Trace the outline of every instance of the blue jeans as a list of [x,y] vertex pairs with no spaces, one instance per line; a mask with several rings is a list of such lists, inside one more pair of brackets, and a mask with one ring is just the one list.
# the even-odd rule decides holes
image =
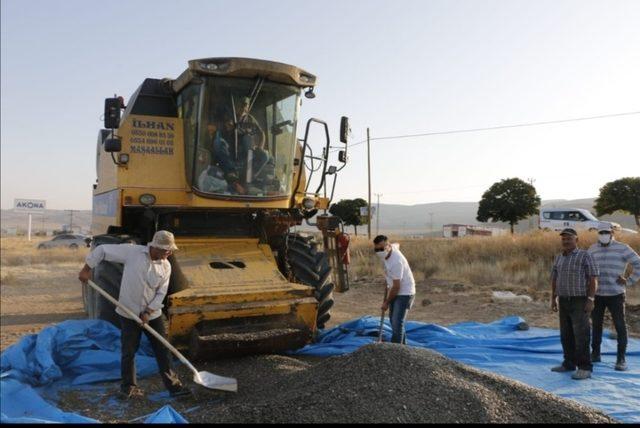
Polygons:
[[399,343],[406,344],[405,326],[404,326],[409,309],[412,305],[414,299],[414,295],[402,295],[394,297],[394,300],[389,303],[389,316],[392,328],[392,336],[391,343]]

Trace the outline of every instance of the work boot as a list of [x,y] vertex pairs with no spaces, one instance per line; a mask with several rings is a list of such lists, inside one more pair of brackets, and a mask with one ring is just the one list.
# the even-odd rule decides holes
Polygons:
[[587,379],[591,377],[591,371],[587,370],[579,369],[572,375],[572,379],[577,380],[582,380]]
[[620,371],[625,371],[627,370],[627,366],[624,355],[623,357],[618,357],[615,366],[615,370]]
[[552,368],[551,367],[551,371],[556,372],[560,372],[560,373],[564,372],[568,372],[575,371],[575,368],[568,368],[563,364],[559,365]]
[[140,388],[136,386],[132,385],[132,386],[121,388],[119,394],[120,398],[125,399],[131,399],[142,398],[144,395],[144,391]]
[[601,355],[599,351],[594,350],[591,354],[591,362],[593,363],[597,363],[601,362]]

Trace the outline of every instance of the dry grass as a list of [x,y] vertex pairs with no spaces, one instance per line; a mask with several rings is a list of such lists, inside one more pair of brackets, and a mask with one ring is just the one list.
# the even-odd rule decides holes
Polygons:
[[[467,281],[476,285],[500,285],[507,288],[512,285],[523,286],[532,292],[548,288],[550,272],[554,257],[560,250],[560,239],[557,233],[537,231],[532,233],[510,236],[488,237],[467,237],[459,239],[428,238],[422,239],[399,239],[400,247],[410,264],[418,282],[431,277],[450,280]],[[352,247],[352,266],[351,271],[354,277],[378,275],[382,274],[381,264],[372,251],[371,244],[364,239],[356,238]],[[620,235],[616,238],[628,244],[640,253],[640,234],[638,235]],[[597,240],[597,234],[585,232],[579,236],[579,246],[586,249]]]
[[[44,239],[35,239],[29,242],[25,237],[2,237],[0,240],[0,266],[4,271],[7,267],[24,266],[58,263],[82,263],[87,253],[88,248],[82,248],[75,250],[64,248],[57,248],[45,250],[38,250],[37,246]],[[5,281],[5,275],[3,274],[3,284]]]

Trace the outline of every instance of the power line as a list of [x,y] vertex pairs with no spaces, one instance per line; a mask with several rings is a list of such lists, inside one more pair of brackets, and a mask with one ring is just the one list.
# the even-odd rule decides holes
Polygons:
[[435,192],[439,191],[458,190],[465,189],[478,188],[483,187],[488,189],[489,185],[472,185],[470,186],[463,186],[443,188],[438,188],[426,189],[410,191],[388,192],[386,192],[387,195],[404,194],[413,194],[418,193]]
[[[546,121],[519,123],[521,124],[501,125],[486,127],[462,129],[411,134],[405,134],[392,136],[374,137],[370,138],[370,141],[377,140],[397,139],[423,137],[429,136],[442,135],[477,132],[512,128],[538,126],[591,120],[634,115],[640,114],[640,111],[634,111],[632,112],[628,112],[608,114],[593,116],[564,119]],[[357,146],[365,143],[367,140],[365,139],[349,145],[349,147]]]

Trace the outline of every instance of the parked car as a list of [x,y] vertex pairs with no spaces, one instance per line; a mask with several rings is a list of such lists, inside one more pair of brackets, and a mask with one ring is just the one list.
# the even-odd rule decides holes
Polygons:
[[612,228],[619,231],[621,228],[620,224],[613,222],[600,221],[589,211],[585,209],[573,208],[548,208],[541,209],[539,219],[539,228],[545,230],[553,230],[557,231],[569,227],[578,230],[597,230],[600,225],[611,225]]
[[81,247],[89,247],[91,242],[91,237],[83,235],[77,234],[59,234],[50,240],[43,242],[38,245],[38,249],[47,249],[61,247],[69,248],[73,249],[77,249]]

